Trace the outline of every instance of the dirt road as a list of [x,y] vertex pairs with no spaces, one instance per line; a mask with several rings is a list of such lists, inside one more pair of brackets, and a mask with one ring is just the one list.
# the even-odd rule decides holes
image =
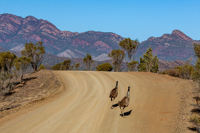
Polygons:
[[[181,80],[180,79],[162,75],[149,73],[142,73],[136,72],[130,73],[98,72],[79,72],[71,71],[67,72],[61,71],[54,72],[61,77],[66,89],[60,97],[45,105],[23,114],[5,123],[4,119],[0,120],[0,132],[5,133],[65,133],[69,132],[74,133],[78,132],[83,133],[91,132],[92,133],[105,133],[109,132],[111,133],[120,132],[129,133],[127,132],[136,133],[167,133],[176,132],[179,110],[181,96],[177,93],[182,89],[186,82]],[[130,87],[130,105],[124,110],[126,116],[124,118],[120,116],[120,110],[118,106],[110,109],[111,104],[116,104],[120,100],[125,96],[129,85]],[[119,96],[111,103],[109,96],[110,91],[115,85],[115,81],[119,81]],[[10,119],[8,115],[5,119]]]

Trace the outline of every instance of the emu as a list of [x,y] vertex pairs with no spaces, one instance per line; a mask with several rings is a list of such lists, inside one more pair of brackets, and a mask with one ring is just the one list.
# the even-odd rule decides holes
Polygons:
[[118,104],[120,108],[121,112],[122,115],[122,112],[121,107],[123,107],[123,118],[124,116],[124,108],[127,107],[128,107],[130,98],[130,87],[129,85],[128,90],[126,95],[120,102],[119,100]]
[[[110,97],[111,98],[111,102],[112,102],[112,98],[114,98],[115,99],[118,95],[118,81],[116,81],[116,87],[115,88],[111,90],[109,98]],[[113,105],[111,105],[111,110],[113,107]]]

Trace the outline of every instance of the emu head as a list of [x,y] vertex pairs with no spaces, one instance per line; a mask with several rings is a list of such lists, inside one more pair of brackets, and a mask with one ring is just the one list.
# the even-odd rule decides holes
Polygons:
[[128,86],[127,96],[129,97],[130,93],[130,86]]

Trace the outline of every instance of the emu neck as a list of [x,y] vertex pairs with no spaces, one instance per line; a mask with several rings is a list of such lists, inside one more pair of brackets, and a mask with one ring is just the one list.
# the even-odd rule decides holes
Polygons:
[[127,91],[127,92],[126,96],[129,97],[130,97],[130,91]]
[[118,89],[118,85],[117,84],[115,88]]

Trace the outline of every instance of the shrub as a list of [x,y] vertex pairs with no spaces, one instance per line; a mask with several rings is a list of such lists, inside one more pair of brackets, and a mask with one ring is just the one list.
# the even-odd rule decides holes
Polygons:
[[96,69],[98,71],[112,71],[113,67],[109,64],[111,63],[104,63],[102,64],[97,66]]
[[57,63],[59,64],[54,64],[56,65],[52,66],[52,70],[60,70],[62,66],[62,63]]
[[170,69],[166,70],[160,73],[165,74],[166,74],[170,76],[176,77],[180,77],[180,73],[178,69]]
[[47,69],[45,68],[44,65],[40,65],[39,68],[39,70],[45,69],[43,70]]
[[146,50],[146,53],[143,54],[143,59],[141,56],[140,58],[140,62],[138,66],[138,71],[142,71],[149,72],[157,73],[159,68],[159,64],[158,66],[159,60],[156,55],[154,57],[153,54],[153,50],[149,45],[149,49]]
[[200,59],[198,58],[195,65],[192,77],[193,81],[198,82],[199,83],[199,87],[200,87]]
[[55,64],[56,65],[52,66],[52,70],[68,70],[74,67],[70,66],[71,62],[71,60],[66,60],[61,63]]
[[178,69],[180,73],[180,78],[185,79],[190,79],[192,76],[193,70],[194,72],[194,67],[190,65],[186,64],[187,65],[174,67],[174,69]]
[[198,115],[194,115],[190,117],[190,121],[193,122],[194,122],[194,123],[199,125],[200,123],[200,116]]

